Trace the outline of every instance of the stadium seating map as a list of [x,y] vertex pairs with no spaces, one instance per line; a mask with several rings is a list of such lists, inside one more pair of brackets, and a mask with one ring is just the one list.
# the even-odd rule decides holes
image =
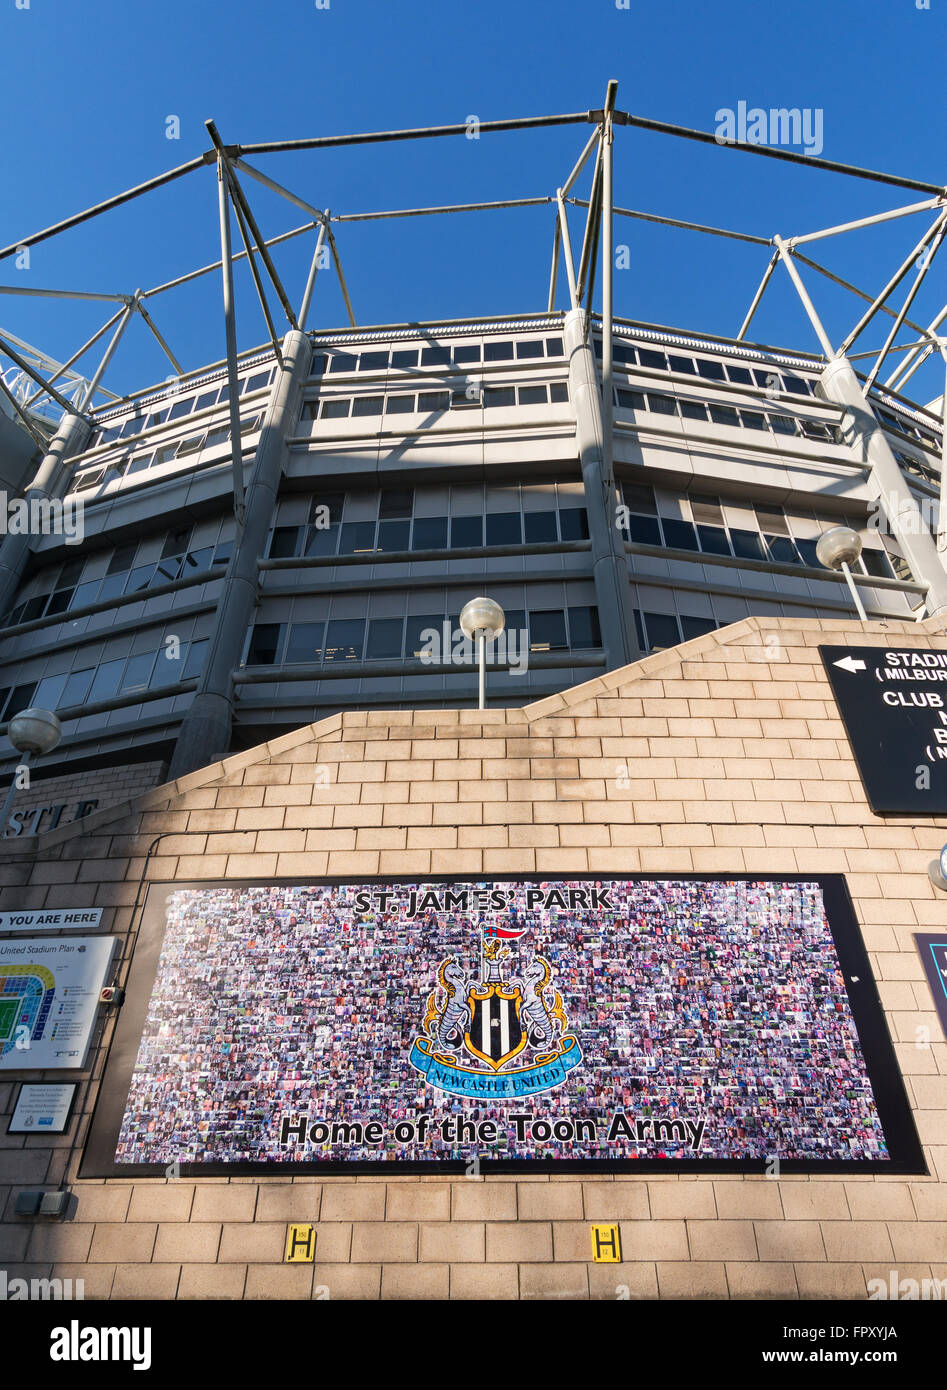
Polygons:
[[70,938],[14,939],[0,941],[0,1070],[74,1069],[83,1067],[99,998],[116,939],[110,937]]

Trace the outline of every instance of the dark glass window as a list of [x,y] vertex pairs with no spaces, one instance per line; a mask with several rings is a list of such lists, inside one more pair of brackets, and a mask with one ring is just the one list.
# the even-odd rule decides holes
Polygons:
[[548,611],[530,612],[528,625],[530,652],[543,652],[567,649],[565,613],[561,611],[550,610]]
[[194,403],[192,397],[184,400],[179,400],[174,403],[170,409],[168,416],[168,421],[170,422],[189,414]]
[[245,379],[241,386],[241,394],[245,395],[263,388],[268,384],[270,374],[268,370],[264,372],[256,373]]
[[207,546],[189,552],[184,558],[181,573],[181,577],[203,572],[211,567],[213,554],[213,547]]
[[568,612],[571,647],[575,649],[599,648],[602,643],[598,612],[595,606],[578,605],[569,607]]
[[380,416],[383,412],[384,396],[362,396],[354,398],[352,412],[353,417]]
[[68,708],[82,704],[86,699],[94,674],[94,668],[87,668],[69,674],[60,699],[60,708]]
[[306,664],[321,661],[325,623],[321,621],[314,622],[295,622],[290,625],[288,642],[284,661],[288,664]]
[[449,346],[436,344],[427,346],[421,349],[421,367],[447,366],[451,364],[451,352]]
[[387,413],[414,413],[416,398],[414,394],[398,394],[400,395],[389,396],[386,401],[386,409]]
[[637,359],[635,348],[627,343],[619,341],[613,341],[613,361],[617,364],[630,365],[634,365]]
[[479,345],[456,345],[453,350],[453,359],[456,364],[461,365],[476,363],[481,362],[481,349]]
[[436,412],[449,409],[450,403],[450,391],[445,391],[421,392],[418,397],[418,411],[425,411]]
[[697,362],[697,370],[699,375],[703,378],[708,380],[719,381],[725,380],[725,374],[723,364],[717,361],[699,359]]
[[556,515],[554,511],[524,512],[525,540],[527,544],[536,544],[553,543],[558,540],[556,521]]
[[63,564],[56,581],[55,588],[60,589],[74,586],[78,581],[84,569],[85,563],[84,557]]
[[388,552],[407,551],[410,547],[410,523],[408,519],[392,521],[384,521],[379,523],[376,548],[381,551]]
[[74,591],[71,589],[60,589],[55,592],[50,599],[46,612],[46,616],[58,614],[67,610]]
[[233,548],[233,540],[227,540],[219,543],[215,549],[213,559],[213,565],[216,566],[228,563],[231,557]]
[[568,391],[568,385],[564,382],[556,382],[551,384],[549,388],[550,403],[560,403],[567,402],[569,398]]
[[515,389],[511,387],[486,387],[483,393],[484,406],[490,408],[511,406],[515,404]]
[[406,622],[405,645],[405,655],[408,660],[419,660],[423,649],[427,649],[427,641],[422,638],[422,633],[431,630],[435,630],[440,638],[444,618],[444,614],[428,614],[426,615],[409,615]]
[[796,435],[796,422],[790,417],[779,414],[771,414],[769,418],[770,425],[774,432],[786,435]]
[[144,566],[138,567],[131,572],[125,587],[124,593],[138,592],[148,588],[154,582],[157,567],[154,563]]
[[397,350],[392,353],[391,364],[392,368],[403,369],[417,367],[419,354],[417,349],[411,350]]
[[32,621],[42,616],[47,602],[48,595],[45,594],[29,599],[25,604],[19,621],[24,622]]
[[359,371],[375,371],[387,369],[389,361],[389,351],[367,351],[362,353],[359,360]]
[[734,383],[741,384],[752,385],[753,381],[751,371],[744,367],[728,364],[727,371],[730,381]]
[[622,408],[643,411],[647,408],[644,394],[637,391],[623,388],[619,388],[617,392],[618,405]]
[[762,413],[744,408],[740,408],[740,416],[743,426],[751,429],[762,430],[766,430],[766,417]]
[[[118,430],[113,433],[115,437],[127,438],[140,433],[146,428],[146,419],[144,415],[137,415],[132,417]],[[185,412],[189,407],[189,402],[185,406]],[[157,419],[153,419],[150,423],[157,423]]]
[[128,660],[120,685],[121,693],[127,693],[146,690],[155,662],[156,654],[154,651],[134,656]]
[[336,525],[341,522],[344,504],[345,493],[320,493],[313,497],[310,507],[309,522],[313,525],[327,524]]
[[286,624],[262,623],[255,626],[252,632],[247,658],[247,665],[271,665],[276,663],[280,644]]
[[683,637],[685,641],[704,635],[715,630],[716,624],[712,618],[680,615],[680,621]]
[[433,517],[419,518],[415,517],[413,525],[412,544],[412,550],[441,550],[447,548],[448,522],[447,517]]
[[757,385],[764,388],[778,391],[782,389],[780,374],[770,367],[759,369],[753,369],[753,376]]
[[330,621],[327,625],[324,659],[326,663],[343,661],[356,662],[361,661],[365,627],[365,619],[340,619]]
[[[3,716],[8,720],[12,719],[15,715],[30,707],[36,688],[36,683],[27,683],[14,688],[10,696]],[[121,668],[123,661],[119,660],[117,664]]]
[[339,554],[350,554],[374,551],[375,534],[376,526],[374,521],[344,523],[341,528],[341,537],[339,549]]
[[101,581],[96,579],[79,585],[73,593],[70,609],[77,609],[95,602]]
[[711,404],[709,408],[711,419],[716,423],[733,427],[739,427],[740,423],[739,415],[736,409],[728,406],[717,404]]
[[814,568],[821,568],[816,553],[817,540],[812,539],[804,539],[796,538],[795,543],[800,554],[804,565]]
[[280,526],[274,529],[271,539],[269,554],[270,558],[285,558],[295,556],[299,540],[300,527]]
[[110,557],[106,573],[110,575],[128,570],[132,568],[138,547],[137,541],[126,545],[115,548]]
[[662,522],[665,539],[665,545],[672,548],[695,551],[699,549],[693,524],[688,521],[663,517]]
[[339,418],[347,418],[349,414],[350,402],[348,399],[330,399],[322,402],[320,414],[320,418],[326,419]]
[[518,511],[514,512],[488,514],[486,518],[486,546],[519,545],[522,541],[522,528],[521,515]]
[[313,356],[310,372],[310,376],[319,376],[324,375],[327,363],[327,359],[325,353],[318,353]]
[[888,578],[892,577],[892,572],[884,551],[876,549],[866,549],[862,551],[862,559],[866,572],[873,577]]
[[[181,556],[188,550],[193,529],[189,527],[184,529],[173,531],[167,535],[162,549],[160,558],[163,560],[170,557]],[[108,573],[113,572],[110,564]]]
[[803,434],[808,438],[823,441],[831,441],[833,438],[830,428],[821,422],[802,419],[800,423]]
[[151,453],[145,453],[134,457],[129,465],[127,472],[131,474],[146,470],[151,465],[153,457]]
[[378,514],[380,519],[410,518],[413,506],[413,489],[382,489],[379,500],[379,509]]
[[204,435],[200,434],[189,438],[182,441],[178,447],[176,457],[183,457],[199,451],[204,441]]
[[517,359],[529,359],[542,358],[544,353],[542,340],[521,340],[516,343],[516,355]]
[[329,367],[330,373],[335,374],[347,372],[355,372],[357,365],[357,358],[355,354],[341,353],[333,353],[330,358]]
[[534,386],[524,386],[519,388],[519,405],[537,404],[543,404],[547,403],[547,389],[545,385],[538,385]]
[[728,556],[732,554],[725,528],[715,526],[698,524],[697,529],[702,551],[709,553]]
[[638,640],[639,648],[644,652],[648,651],[640,610],[634,608],[633,612]]
[[512,341],[488,341],[484,347],[484,361],[488,362],[495,361],[508,361],[514,358],[514,345]]
[[735,557],[761,561],[766,559],[761,537],[758,532],[741,529],[731,528],[730,536]]
[[479,547],[483,545],[483,518],[478,516],[451,517],[451,548],[460,548]]
[[588,522],[586,509],[581,507],[564,507],[559,512],[559,519],[561,539],[565,541],[581,540],[589,538]]
[[653,488],[647,485],[624,481],[622,485],[622,492],[625,503],[633,511],[651,515],[657,515],[657,508]]
[[669,396],[648,392],[648,405],[651,412],[667,415],[677,415],[677,405],[675,399]]
[[196,412],[210,407],[216,403],[218,393],[216,389],[199,394],[194,402],[194,411]]
[[629,533],[630,539],[633,543],[660,546],[662,541],[657,518],[638,515],[632,513],[629,518]]
[[787,536],[781,536],[767,535],[765,538],[773,561],[782,564],[799,564],[799,557],[792,539]]
[[110,699],[117,693],[121,677],[125,664],[125,658],[117,658],[99,665],[92,683],[89,695],[90,703]]
[[660,351],[644,348],[638,348],[638,355],[639,364],[644,367],[665,370],[667,369],[667,361],[665,353]]
[[546,351],[547,357],[558,357],[564,354],[563,338],[553,337],[545,339]]
[[[230,440],[230,435],[229,426],[220,426],[208,432],[204,441],[204,448],[210,449],[223,444],[229,444]],[[156,456],[156,462],[161,462],[168,461],[161,456],[167,451],[159,450]]]
[[181,679],[187,679],[198,676],[201,672],[209,643],[208,639],[203,639],[189,644]]
[[401,658],[402,648],[404,622],[402,618],[370,619],[366,652],[366,660]]
[[809,383],[804,379],[797,376],[793,376],[785,375],[784,380],[785,390],[793,394],[806,395],[810,394],[810,390]]
[[654,651],[676,646],[681,641],[676,616],[646,612],[643,615],[647,631],[650,649]]
[[668,361],[671,370],[678,373],[692,374],[696,374],[696,368],[694,360],[688,357],[669,355]]

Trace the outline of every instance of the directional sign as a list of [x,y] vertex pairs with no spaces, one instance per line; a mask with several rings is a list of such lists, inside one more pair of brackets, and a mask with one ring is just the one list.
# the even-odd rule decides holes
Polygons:
[[945,1036],[947,1036],[947,936],[931,934],[915,934],[914,940],[921,957],[923,965]]
[[877,814],[905,814],[939,816],[947,814],[947,652],[926,648],[818,647],[844,723],[870,807]]

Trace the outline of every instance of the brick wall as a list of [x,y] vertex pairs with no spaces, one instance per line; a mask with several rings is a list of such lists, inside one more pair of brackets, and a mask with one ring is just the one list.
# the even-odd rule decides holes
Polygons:
[[[139,879],[395,874],[440,875],[653,871],[844,873],[876,977],[930,1171],[928,1177],[560,1176],[461,1178],[392,1176],[75,1181],[76,1217],[62,1225],[16,1221],[11,1211],[23,1184],[59,1183],[71,1140],[0,1135],[0,1263],[10,1274],[84,1278],[87,1297],[310,1297],[322,1287],[333,1297],[615,1297],[619,1285],[633,1297],[865,1297],[869,1278],[947,1278],[947,1050],[911,935],[947,927],[947,896],[935,896],[926,867],[947,837],[947,821],[875,818],[870,812],[815,646],[824,643],[947,647],[939,625],[750,619],[521,710],[348,713],[318,723],[42,837],[38,844],[0,848],[0,908],[101,905],[106,929],[128,931]],[[624,1264],[592,1265],[588,1222],[621,1221]],[[286,1221],[317,1222],[316,1265],[282,1264]],[[9,1111],[16,1087],[8,1072],[0,1085],[0,1111]],[[927,1026],[933,1042],[918,1046],[917,1027]],[[163,837],[146,869],[146,846]]]
[[[60,819],[62,823],[76,819],[79,803],[95,800],[101,808],[129,801],[160,784],[167,765],[159,760],[145,763],[133,763],[50,778],[33,778],[31,787],[17,790],[10,811],[29,813],[39,807],[54,807],[65,804]],[[24,834],[29,830],[32,817],[25,813],[20,822]],[[47,813],[38,826],[40,834],[50,821],[51,815]]]

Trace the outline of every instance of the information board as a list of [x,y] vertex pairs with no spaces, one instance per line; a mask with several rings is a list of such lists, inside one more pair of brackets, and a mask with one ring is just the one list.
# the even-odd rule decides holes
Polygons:
[[546,880],[151,885],[126,1002],[100,1094],[82,1171],[87,1176],[162,1172],[307,1171],[407,1165],[408,1170],[553,1167],[637,1171],[642,1168],[924,1172],[923,1162],[869,967],[842,878],[576,878]]
[[99,998],[117,938],[100,936],[84,938],[36,939],[13,938],[0,940],[0,1069],[7,1070],[80,1068],[84,1065]]
[[20,1088],[13,1114],[8,1127],[8,1134],[63,1134],[67,1129],[78,1087],[76,1083],[24,1083]]
[[819,646],[819,650],[837,702],[869,804],[876,814],[906,814],[934,816],[947,815],[947,651],[909,648]]

